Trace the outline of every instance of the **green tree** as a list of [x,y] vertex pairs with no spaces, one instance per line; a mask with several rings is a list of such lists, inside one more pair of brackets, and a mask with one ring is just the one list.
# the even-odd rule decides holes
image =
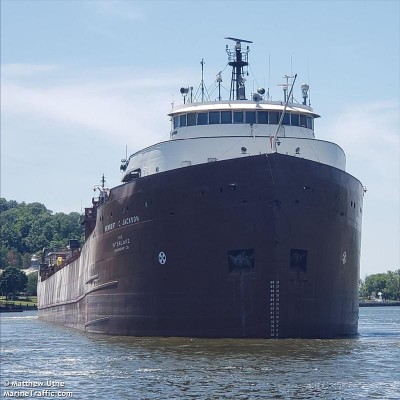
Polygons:
[[0,291],[8,298],[11,293],[14,299],[17,291],[21,291],[25,289],[26,285],[27,285],[28,279],[25,273],[18,268],[10,266],[5,269],[0,276]]
[[0,213],[1,213],[12,208],[14,208],[18,206],[18,203],[15,201],[14,200],[8,201],[6,199],[2,198],[0,198]]
[[377,295],[380,291],[382,294],[384,299],[389,300],[400,300],[400,269],[395,271],[389,271],[386,273],[380,273],[367,276],[363,282],[362,281],[359,288],[360,290],[360,297],[369,297],[373,294]]
[[8,266],[14,265],[19,267],[28,266],[31,255],[40,251],[44,248],[57,250],[66,246],[68,239],[77,239],[83,242],[83,228],[80,222],[80,214],[75,212],[69,214],[59,213],[54,214],[42,204],[38,203],[18,203],[12,200],[8,201],[0,197],[0,269],[4,269]]
[[373,293],[377,294],[379,292],[383,292],[386,287],[386,274],[384,273],[377,273],[379,274],[374,274],[366,277],[365,282],[366,291],[369,295],[369,296]]
[[396,271],[389,271],[387,272],[386,283],[386,287],[383,292],[386,299],[396,300],[400,300],[400,269]]
[[32,255],[28,253],[24,253],[22,257],[22,268],[25,269],[29,268],[31,265],[31,259]]
[[7,252],[7,265],[9,266],[13,266],[18,268],[22,268],[22,258],[20,254],[16,250],[12,249]]
[[3,245],[0,242],[0,269],[4,269],[3,270],[8,266],[7,255],[8,251],[7,247]]
[[362,298],[367,298],[369,296],[366,289],[365,281],[361,279],[359,281],[359,297]]
[[30,274],[26,277],[28,278],[26,289],[26,293],[30,296],[36,296],[37,294],[37,288],[38,274],[39,273],[35,272]]

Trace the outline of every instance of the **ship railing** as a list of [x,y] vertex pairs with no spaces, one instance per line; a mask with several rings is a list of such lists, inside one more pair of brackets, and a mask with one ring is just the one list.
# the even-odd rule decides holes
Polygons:
[[[228,58],[228,62],[238,62],[239,60],[238,61],[236,50],[228,49],[227,50]],[[241,58],[240,62],[248,63],[248,56],[247,52],[242,52],[241,54]]]

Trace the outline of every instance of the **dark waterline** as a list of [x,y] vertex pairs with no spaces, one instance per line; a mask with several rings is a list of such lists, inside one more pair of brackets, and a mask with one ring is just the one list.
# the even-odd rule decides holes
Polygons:
[[[143,338],[98,336],[39,321],[36,312],[10,313],[1,315],[1,396],[5,398],[6,391],[30,390],[42,391],[43,398],[66,398],[72,393],[72,399],[315,399],[400,399],[400,307],[360,309],[359,335],[355,338],[335,340],[209,340],[182,338]],[[12,387],[10,384],[29,385],[45,385],[41,387]],[[38,398],[38,392],[32,392],[34,396],[21,398]]]

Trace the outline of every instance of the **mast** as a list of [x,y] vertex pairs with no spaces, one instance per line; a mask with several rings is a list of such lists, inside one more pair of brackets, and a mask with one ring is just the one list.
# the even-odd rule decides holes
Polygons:
[[[291,88],[288,96],[286,96],[287,90],[288,87],[285,85],[281,85],[284,86],[285,105],[280,117],[280,118],[275,134],[271,143],[271,146],[274,153],[278,152],[277,151],[277,145],[278,135],[282,125],[284,116],[289,102],[292,95],[294,84],[296,80],[297,76],[297,74],[295,74],[293,78],[294,78],[291,86]],[[290,78],[289,77],[285,75],[286,78]]]
[[103,172],[103,174],[100,183],[100,185],[95,185],[93,189],[94,191],[98,190],[99,192],[99,197],[98,202],[95,202],[94,199],[92,200],[93,204],[98,203],[95,205],[102,204],[107,200],[109,192],[109,190],[106,186],[105,184],[106,182],[105,177]]
[[232,40],[236,42],[234,49],[229,49],[227,44],[226,47],[226,51],[228,55],[229,64],[232,68],[232,73],[230,95],[230,100],[246,100],[245,89],[245,83],[246,79],[244,78],[243,67],[248,66],[248,61],[249,45],[246,50],[242,51],[241,43],[254,43],[251,41],[229,37],[224,38],[227,39]]
[[200,63],[201,65],[201,101],[204,102],[204,59],[202,59]]

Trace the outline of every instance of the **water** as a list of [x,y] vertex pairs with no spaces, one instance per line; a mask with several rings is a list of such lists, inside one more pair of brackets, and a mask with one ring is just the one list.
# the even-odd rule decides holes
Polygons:
[[[112,337],[89,334],[37,320],[37,312],[10,313],[1,315],[1,397],[17,392],[28,395],[20,398],[127,399],[335,399],[400,399],[400,307],[360,308],[359,337],[351,339],[331,340],[209,340],[182,338],[150,338]],[[13,387],[12,384],[29,385],[26,387]]]

